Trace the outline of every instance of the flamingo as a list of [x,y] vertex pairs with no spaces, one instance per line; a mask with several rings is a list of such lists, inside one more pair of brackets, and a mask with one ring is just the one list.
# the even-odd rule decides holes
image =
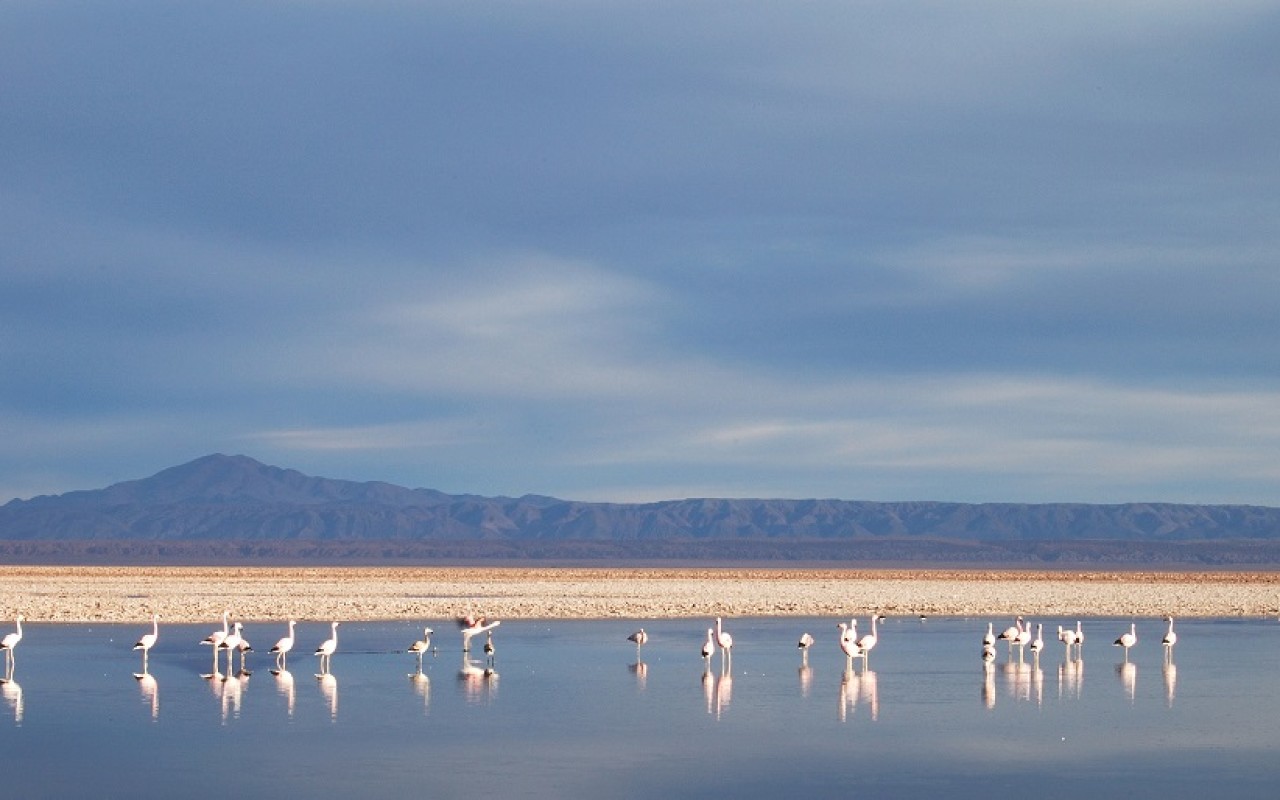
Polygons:
[[1129,649],[1136,644],[1137,640],[1136,631],[1136,623],[1131,623],[1130,631],[1119,636],[1112,645],[1124,648],[1125,659],[1126,663]]
[[1039,655],[1044,646],[1043,633],[1043,624],[1038,623],[1036,634],[1030,644],[1030,648],[1035,659],[1038,659]]
[[[1020,624],[1019,631],[1013,642],[1019,647],[1019,654],[1021,659],[1025,651],[1026,646],[1031,642],[1032,636],[1030,623],[1024,624]],[[1021,617],[1018,621],[1021,623]]]
[[996,651],[993,643],[988,643],[984,641],[981,655],[982,661],[989,664],[989,663],[994,661],[996,657]]
[[726,659],[731,662],[731,649],[733,645],[733,639],[731,635],[723,630],[722,617],[716,617],[715,622],[715,634],[717,643],[722,651],[722,660]]
[[148,671],[148,657],[149,651],[154,645],[158,638],[158,614],[152,613],[152,619],[153,627],[152,632],[143,634],[132,649],[142,651],[142,674],[137,677],[145,676]]
[[213,650],[213,669],[211,673],[208,677],[219,677],[218,664],[218,651],[220,646],[227,636],[229,632],[229,610],[224,610],[222,617],[222,628],[220,631],[216,630],[203,639],[201,643],[211,645]]
[[336,651],[338,640],[337,635],[338,621],[331,622],[331,637],[323,641],[317,648],[314,654],[319,656],[319,661],[320,673],[317,677],[323,678],[329,674],[330,664],[332,654]]
[[1082,629],[1081,623],[1078,619],[1075,631],[1075,642],[1077,646],[1077,653],[1080,654],[1085,638]]
[[1165,616],[1169,624],[1166,634],[1161,641],[1167,656],[1172,653],[1172,649],[1177,640],[1177,634],[1173,629],[1173,616]]
[[983,637],[983,642],[984,648],[988,645],[995,645],[996,638],[993,629],[993,623],[988,621],[988,628],[986,633]]
[[841,650],[846,656],[846,672],[852,671],[852,659],[858,655],[858,646],[855,640],[856,631],[850,627],[848,623],[841,622],[837,624],[840,631],[839,643]]
[[1060,624],[1058,627],[1058,638],[1066,647],[1069,653],[1071,648],[1076,642],[1076,632],[1068,628],[1064,629]]
[[701,652],[705,665],[709,668],[711,659],[714,654],[716,647],[714,639],[714,630],[711,628],[707,628],[707,640],[703,643]]
[[293,647],[295,642],[295,637],[294,632],[296,621],[292,619],[288,621],[288,630],[286,635],[278,640],[268,652],[275,655],[277,668],[276,674],[287,669],[287,655]]
[[804,632],[799,639],[797,647],[801,652],[802,658],[802,662],[807,664],[808,651],[815,641],[813,636],[807,632]]
[[11,677],[15,665],[14,654],[14,650],[23,637],[21,622],[26,618],[20,614],[15,617],[16,631],[5,635],[0,641],[0,650],[4,650],[6,655],[6,679]]
[[494,665],[495,649],[492,639],[492,633],[491,630],[486,632],[486,641],[483,647],[486,657],[487,664],[491,669]]
[[637,654],[639,654],[641,647],[648,641],[648,635],[642,627],[627,637],[627,640],[636,643]]
[[877,621],[884,618],[878,613],[871,616],[871,632],[858,639],[856,643],[858,654],[863,658],[865,662],[869,653],[876,645],[878,640],[877,629]]
[[1017,638],[1021,632],[1023,621],[1021,616],[1018,616],[1015,621],[1015,625],[1006,628],[997,638],[1008,642],[1008,648],[1010,655],[1012,652],[1012,648]]
[[422,673],[422,663],[423,655],[428,652],[431,646],[431,634],[435,631],[428,627],[424,627],[424,631],[423,638],[415,642],[408,648],[407,652],[416,654],[417,658],[418,674]]
[[[241,632],[243,625],[238,621],[232,625],[232,629],[215,649],[215,654],[217,649],[226,649],[228,658],[227,665],[227,675],[232,674],[232,664],[235,650],[240,650],[244,642]],[[243,669],[243,651],[241,651],[241,663]]]

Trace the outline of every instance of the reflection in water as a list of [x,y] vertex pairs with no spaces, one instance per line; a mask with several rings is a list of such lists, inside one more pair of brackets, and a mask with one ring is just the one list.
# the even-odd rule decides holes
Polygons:
[[134,674],[140,690],[142,701],[150,706],[152,720],[158,719],[159,706],[158,693],[158,685],[154,677],[148,673]]
[[425,673],[418,671],[419,672],[409,674],[409,680],[414,691],[423,701],[424,716],[429,711],[430,697],[430,679]]
[[1031,696],[1032,668],[1030,664],[1024,661],[1010,662],[1000,664],[1000,671],[1005,680],[1007,693],[1017,701],[1029,701]]
[[629,665],[629,669],[636,677],[637,685],[638,689],[642,691],[646,688],[647,680],[648,664],[641,660]]
[[225,677],[222,681],[214,681],[212,684],[221,701],[221,720],[224,725],[229,718],[239,719],[240,715],[243,688],[248,679],[239,675]]
[[323,697],[329,708],[331,721],[336,721],[338,709],[338,684],[335,676],[327,672],[319,676],[317,680]]
[[983,667],[983,683],[981,695],[984,707],[989,710],[995,708],[997,692],[995,682],[995,664],[988,662],[984,662]]
[[284,698],[288,717],[292,718],[295,709],[296,695],[294,678],[291,673],[286,669],[270,670],[275,678],[277,693]]
[[806,663],[798,668],[799,683],[802,697],[807,698],[810,696],[813,676],[812,668]]
[[1069,699],[1080,700],[1082,691],[1084,662],[1082,658],[1068,658],[1059,664],[1058,671],[1058,694],[1060,700],[1065,696]]
[[458,676],[459,682],[463,689],[465,699],[470,703],[489,702],[496,698],[497,690],[498,673],[492,667],[480,667],[479,662],[470,659],[468,653],[464,651],[462,655],[462,663]]
[[702,679],[702,683],[706,705],[707,714],[714,714],[715,684],[715,677],[709,667],[703,671]]
[[15,723],[22,724],[24,714],[23,691],[20,685],[10,676],[0,681],[0,692],[13,714]]
[[715,701],[715,716],[718,721],[721,717],[722,713],[728,709],[732,700],[732,693],[733,677],[731,671],[723,671],[716,680]]
[[1177,674],[1177,666],[1170,660],[1166,660],[1163,665],[1163,676],[1167,707],[1171,708],[1174,702],[1176,690]]
[[846,721],[848,713],[860,702],[869,707],[872,721],[878,720],[878,691],[877,672],[865,668],[861,674],[852,669],[846,669],[842,676],[839,693],[839,708],[838,719],[842,722]]
[[1126,660],[1122,663],[1116,665],[1116,673],[1119,678],[1127,699],[1133,704],[1136,692],[1136,679],[1137,667],[1135,663]]

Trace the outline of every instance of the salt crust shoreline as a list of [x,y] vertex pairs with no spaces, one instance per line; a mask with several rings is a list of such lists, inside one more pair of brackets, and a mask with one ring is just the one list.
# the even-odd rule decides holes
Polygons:
[[0,621],[22,612],[30,622],[135,622],[147,620],[153,610],[174,623],[216,620],[227,609],[240,620],[446,620],[465,613],[520,619],[696,618],[714,616],[851,616],[878,610],[888,615],[975,616],[1149,616],[1232,617],[1275,616],[1280,610],[1280,572],[1142,572],[927,569],[536,568],[474,567],[374,568],[362,567],[122,567],[0,566]]

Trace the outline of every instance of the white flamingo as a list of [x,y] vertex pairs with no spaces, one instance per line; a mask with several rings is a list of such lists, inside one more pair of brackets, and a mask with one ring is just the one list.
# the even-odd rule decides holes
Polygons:
[[1173,628],[1173,618],[1172,615],[1165,617],[1169,624],[1168,629],[1162,640],[1162,644],[1166,655],[1170,655],[1174,646],[1177,641],[1177,634]]
[[815,640],[811,633],[805,632],[800,636],[797,646],[801,653],[803,663],[807,664],[808,652]]
[[323,677],[329,675],[331,656],[336,650],[338,641],[337,630],[339,624],[338,620],[331,623],[331,637],[323,641],[317,648],[315,652],[319,659],[320,674],[316,677]]
[[1136,629],[1136,623],[1131,623],[1130,631],[1121,635],[1113,644],[1124,649],[1125,660],[1127,663],[1127,658],[1129,649],[1136,644],[1137,640]]
[[984,647],[988,645],[994,646],[996,639],[993,629],[993,623],[988,621],[988,629],[982,640]]
[[855,640],[856,631],[852,630],[848,623],[841,622],[837,624],[840,631],[839,644],[842,651],[846,656],[846,672],[852,671],[852,666],[853,658],[858,655],[858,646]]
[[5,635],[0,641],[0,650],[4,650],[6,655],[6,680],[11,679],[15,664],[14,654],[14,650],[23,637],[21,622],[26,618],[20,614],[15,617],[16,631]]
[[731,662],[731,650],[733,646],[733,638],[729,633],[724,631],[721,617],[716,617],[715,622],[715,631],[716,641],[722,652],[722,665],[724,660]]
[[232,667],[233,665],[234,651],[241,651],[241,664],[243,669],[244,654],[241,649],[244,645],[244,641],[241,632],[243,627],[241,622],[237,621],[232,626],[232,630],[225,637],[216,649],[225,649],[227,652],[227,675],[231,675],[233,671]]
[[642,646],[648,641],[648,635],[642,627],[627,637],[627,640],[636,644],[637,654],[638,656]]
[[1043,630],[1043,624],[1038,623],[1035,637],[1031,640],[1030,647],[1034,659],[1038,659],[1040,652],[1044,649]]
[[876,645],[878,641],[877,626],[877,620],[884,618],[877,613],[872,615],[871,620],[871,632],[860,637],[856,643],[858,653],[863,659],[865,664],[869,653]]
[[155,644],[158,639],[158,614],[152,613],[152,619],[153,627],[151,632],[143,634],[132,649],[142,651],[142,674],[137,677],[142,677],[146,675],[148,671],[148,657],[149,651]]
[[1078,619],[1075,631],[1075,643],[1077,647],[1077,655],[1080,655],[1082,651],[1082,646],[1085,640],[1084,634],[1082,628],[1081,622]]
[[424,631],[423,638],[414,642],[408,649],[407,652],[416,654],[417,660],[417,673],[422,674],[422,662],[424,654],[430,650],[431,644],[431,636],[434,631],[429,627],[424,627]]
[[1019,647],[1019,653],[1020,661],[1025,651],[1026,646],[1031,642],[1032,638],[1031,627],[1029,623],[1023,623],[1019,617],[1019,631],[1013,643]]
[[229,610],[224,610],[222,617],[222,630],[216,630],[203,639],[201,644],[211,645],[213,652],[213,668],[212,672],[208,677],[215,678],[221,675],[218,669],[219,658],[218,653],[220,646],[229,633]]
[[1017,616],[1014,625],[1006,628],[996,639],[1007,641],[1008,645],[1008,650],[1011,656],[1013,646],[1022,629],[1023,620],[1021,616]]
[[1069,657],[1071,648],[1076,642],[1076,635],[1075,631],[1069,628],[1064,629],[1060,624],[1058,627],[1058,639],[1065,645]]
[[287,669],[287,655],[293,647],[295,642],[295,632],[296,621],[291,619],[288,622],[287,634],[276,642],[268,652],[275,655],[276,669],[277,674]]
[[703,643],[701,651],[705,664],[709,668],[711,659],[714,654],[716,647],[714,639],[714,629],[707,628],[707,640]]
[[483,649],[486,655],[487,666],[491,669],[494,667],[494,662],[496,650],[492,640],[492,634],[491,630],[486,632],[486,640]]

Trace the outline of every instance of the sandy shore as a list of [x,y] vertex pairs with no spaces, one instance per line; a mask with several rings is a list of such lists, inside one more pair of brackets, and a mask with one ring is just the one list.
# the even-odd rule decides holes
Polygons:
[[312,568],[60,567],[0,566],[0,621],[22,613],[33,622],[138,622],[155,610],[168,622],[215,621],[226,608],[241,620],[447,620],[463,613],[522,619],[682,618],[715,616],[851,616],[878,609],[889,615],[1033,616],[1273,616],[1280,612],[1280,572],[1040,572],[965,570],[688,569],[478,568]]

